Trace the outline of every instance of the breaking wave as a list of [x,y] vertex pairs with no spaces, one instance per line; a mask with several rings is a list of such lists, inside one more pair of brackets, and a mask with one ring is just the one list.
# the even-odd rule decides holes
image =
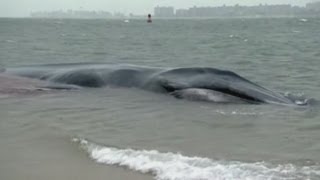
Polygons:
[[199,157],[190,157],[177,153],[165,152],[167,153],[160,152],[156,150],[145,150],[125,149],[121,149],[113,147],[108,147],[96,144],[83,139],[74,139],[89,155],[96,162],[108,165],[114,165],[128,168],[128,169],[142,173],[152,174],[156,180],[283,180],[320,179],[320,166],[304,166],[300,167],[292,164],[288,164],[276,165],[263,162],[250,163],[235,161],[219,161],[207,158]]

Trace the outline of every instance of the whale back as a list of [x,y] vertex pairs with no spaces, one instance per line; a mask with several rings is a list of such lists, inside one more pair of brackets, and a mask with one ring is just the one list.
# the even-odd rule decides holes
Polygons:
[[71,84],[80,86],[85,87],[101,87],[108,86],[131,87],[137,87],[141,88],[148,77],[155,72],[159,71],[159,69],[129,65],[114,65],[98,64],[76,63],[64,64],[66,65],[60,64],[39,65],[31,66],[25,66],[10,68],[5,73],[12,74],[32,78],[54,82],[67,84]]

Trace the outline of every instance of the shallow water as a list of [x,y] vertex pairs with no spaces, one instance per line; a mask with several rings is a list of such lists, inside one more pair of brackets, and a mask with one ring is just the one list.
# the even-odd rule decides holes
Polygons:
[[[37,95],[2,97],[0,101],[0,179],[45,179],[162,179],[320,179],[320,150],[319,137],[320,121],[319,106],[298,108],[270,105],[218,104],[180,100],[168,96],[136,89],[114,88],[102,88],[71,91],[62,91]],[[280,92],[302,93],[309,98],[320,99],[319,63],[320,55],[318,51],[320,19],[310,19],[306,22],[302,22],[295,18],[289,19],[227,19],[205,20],[158,20],[151,24],[136,20],[125,23],[120,20],[61,20],[31,19],[0,19],[0,64],[5,67],[19,65],[82,62],[124,63],[149,66],[172,67],[206,66],[231,70],[261,85]]]

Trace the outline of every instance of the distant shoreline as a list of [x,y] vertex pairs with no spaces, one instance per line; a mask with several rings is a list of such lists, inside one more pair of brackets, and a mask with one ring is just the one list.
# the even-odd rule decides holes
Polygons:
[[[300,15],[298,16],[255,16],[257,17],[251,16],[244,16],[224,17],[155,17],[152,19],[157,20],[197,20],[216,19],[258,19],[275,18],[273,19],[282,18],[320,18],[320,15],[316,16],[304,15]],[[148,18],[142,17],[123,17],[103,18],[85,18],[65,17],[33,17],[28,16],[24,17],[0,17],[0,19],[61,19],[80,20],[128,20],[145,20]]]

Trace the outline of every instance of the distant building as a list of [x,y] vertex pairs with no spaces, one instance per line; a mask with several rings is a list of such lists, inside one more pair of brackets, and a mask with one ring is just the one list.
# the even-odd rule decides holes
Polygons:
[[189,16],[188,9],[177,9],[176,12],[176,16],[179,17],[188,17]]
[[174,17],[175,13],[174,12],[174,8],[172,7],[160,7],[158,6],[154,8],[154,16],[157,17]]
[[320,1],[316,2],[307,3],[306,6],[307,9],[312,10],[319,12],[320,12]]
[[262,5],[262,4],[255,6],[242,6],[238,4],[234,6],[230,6],[210,7],[197,7],[195,6],[188,9],[177,9],[175,15],[177,17],[194,17],[198,18],[219,17],[224,17],[222,18],[231,17],[285,17],[289,17],[311,15],[309,16],[315,15],[314,11],[308,11],[307,8],[295,6],[292,6],[288,4],[272,5]]
[[[160,7],[158,6],[154,8],[154,17],[167,18],[232,18],[243,17],[241,18],[250,17],[309,17],[320,17],[320,0],[316,1],[318,2],[307,3],[305,7],[294,6],[287,4],[272,5],[262,4],[254,6],[244,6],[237,4],[233,6],[228,6],[224,5],[219,7],[200,7],[194,6],[187,9],[178,9],[176,10],[172,7]],[[104,19],[111,18],[109,19],[126,18],[128,17],[133,18],[145,18],[145,14],[143,15],[135,15],[131,13],[128,16],[122,13],[111,13],[104,11],[73,10],[57,10],[59,11],[43,12],[32,12],[30,17],[41,18],[73,18],[96,19]]]

